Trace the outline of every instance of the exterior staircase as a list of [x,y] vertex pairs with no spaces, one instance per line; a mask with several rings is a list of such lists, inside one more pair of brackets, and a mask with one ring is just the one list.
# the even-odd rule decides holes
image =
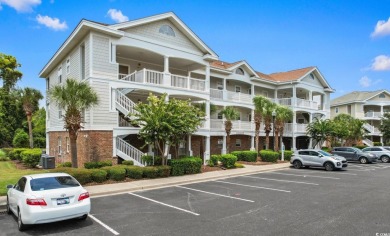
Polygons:
[[145,165],[142,160],[142,156],[143,156],[146,154],[144,153],[128,143],[126,141],[119,137],[117,137],[116,140],[116,148],[117,156],[118,156],[125,160],[130,160],[134,162],[134,165],[141,166],[145,166]]
[[373,142],[372,141],[368,139],[365,139],[361,141],[363,142],[363,143],[368,146],[371,147],[373,146]]
[[369,124],[365,123],[363,126],[370,134],[375,133],[380,133],[380,130],[377,128]]
[[137,113],[137,111],[133,108],[137,105],[123,93],[117,89],[115,93],[116,97],[115,96],[116,109],[125,115],[129,117],[129,114],[132,113]]

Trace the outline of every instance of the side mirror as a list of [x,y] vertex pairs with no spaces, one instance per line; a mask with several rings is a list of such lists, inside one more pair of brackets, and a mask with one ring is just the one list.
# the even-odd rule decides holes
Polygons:
[[7,189],[10,189],[14,187],[14,185],[7,185]]
[[318,157],[320,157],[320,158],[324,156],[321,154],[319,154]]

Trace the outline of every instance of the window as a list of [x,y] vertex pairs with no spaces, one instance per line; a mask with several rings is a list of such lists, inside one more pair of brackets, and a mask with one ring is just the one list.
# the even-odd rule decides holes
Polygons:
[[80,64],[81,69],[80,74],[81,72],[81,78],[82,80],[85,79],[85,48],[84,44],[80,46],[80,60],[81,66]]
[[159,34],[160,33],[170,36],[175,37],[175,33],[173,29],[168,25],[162,25],[159,30]]
[[62,152],[61,151],[62,140],[61,137],[58,137],[58,153],[60,156]]
[[299,151],[299,155],[310,155],[310,152],[308,151]]
[[241,91],[241,87],[239,86],[235,86],[235,91],[236,93],[240,93]]
[[61,84],[62,82],[62,67],[59,67],[57,75],[58,83]]
[[58,113],[58,118],[61,119],[62,119],[62,110],[59,110]]
[[223,83],[221,82],[217,82],[217,89],[219,90],[223,90]]
[[238,115],[236,120],[241,120],[241,113],[239,112],[238,111]]
[[243,69],[241,68],[237,68],[235,72],[236,74],[240,75],[244,75],[245,74]]
[[119,74],[128,75],[129,73],[129,66],[125,65],[119,65]]
[[69,57],[66,61],[66,71],[68,75],[70,72],[70,60]]
[[219,112],[217,118],[219,119],[223,119],[223,115],[222,112]]
[[371,151],[382,151],[382,149],[380,148],[371,148]]
[[16,186],[15,185],[15,189],[21,192],[24,192],[27,179],[24,177],[22,177],[18,182]]
[[339,108],[337,106],[335,109],[335,113],[338,113],[339,112]]
[[236,139],[235,147],[236,146],[237,147],[241,147],[241,139]]
[[69,137],[66,137],[66,150],[68,154],[70,150],[70,146]]
[[223,144],[223,139],[218,139],[218,144],[217,142],[218,146],[217,144],[218,148],[222,148]]
[[296,123],[300,124],[304,124],[305,123],[303,118],[298,118],[298,122]]
[[311,79],[313,79],[314,81],[315,77],[313,74],[312,74],[310,74]]
[[252,117],[251,113],[248,113],[248,121],[252,121]]
[[251,95],[252,93],[251,88],[248,89],[248,94]]
[[385,94],[383,93],[382,92],[379,96],[379,98],[385,98]]
[[55,189],[67,188],[72,187],[76,187],[80,186],[76,180],[72,177],[70,176],[59,176],[57,177],[49,177],[33,179],[30,182],[32,192],[33,191],[41,191]]

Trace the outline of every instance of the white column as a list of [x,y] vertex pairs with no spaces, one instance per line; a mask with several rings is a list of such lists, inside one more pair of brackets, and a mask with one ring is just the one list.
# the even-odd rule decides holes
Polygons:
[[276,88],[274,91],[274,96],[275,102],[278,97],[278,91]]
[[193,155],[192,146],[192,136],[190,135],[188,135],[188,150],[189,156],[192,156]]
[[205,90],[208,91],[209,91],[210,87],[210,65],[208,65],[210,64],[206,65],[205,82]]
[[[312,140],[313,142],[312,137],[308,137],[310,138],[309,141],[309,147],[307,148],[312,148]],[[312,123],[312,118],[313,114],[311,113],[309,113],[309,124]]]
[[169,73],[169,56],[164,56],[164,73]]
[[171,76],[169,70],[169,56],[164,56],[164,73],[163,80],[164,78],[163,84],[166,86],[170,87],[171,85]]
[[251,146],[250,150],[253,151],[255,151],[255,136],[251,136]]
[[309,90],[309,100],[312,101],[313,100],[312,96],[312,92],[313,91]]
[[116,141],[117,136],[113,134],[113,141],[112,139],[113,143],[113,157],[116,157],[117,156],[116,152],[117,154],[116,150],[117,152]]
[[112,63],[116,63],[116,46],[115,44],[111,44],[111,61]]
[[226,146],[226,135],[224,135],[223,138],[223,145],[222,143],[223,146],[222,147],[221,154],[226,154],[227,151]]
[[223,80],[224,85],[223,86],[223,100],[227,100],[227,80],[225,77]]
[[153,147],[152,143],[151,145],[150,143],[148,146],[148,155],[150,156],[154,156]]
[[381,116],[383,116],[383,105],[379,106],[381,107]]
[[255,88],[254,84],[251,84],[251,93],[252,101],[255,96]]
[[208,100],[206,100],[205,104],[206,110],[206,114],[205,127],[206,129],[210,129],[210,101]]
[[210,158],[210,136],[206,136],[205,143],[204,161],[204,164],[206,164],[206,160],[207,162]]
[[293,122],[292,126],[293,124],[292,135],[292,150],[295,151],[296,149],[296,141],[295,137],[296,125],[296,111],[293,110]]
[[292,102],[292,106],[295,107],[296,107],[296,85],[293,85],[293,89]]

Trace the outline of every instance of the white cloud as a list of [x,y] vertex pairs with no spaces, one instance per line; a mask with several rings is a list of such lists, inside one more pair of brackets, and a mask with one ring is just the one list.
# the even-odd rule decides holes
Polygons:
[[380,55],[376,57],[375,57],[374,61],[371,66],[371,70],[377,71],[381,71],[390,70],[390,57],[385,55]]
[[124,22],[129,20],[127,16],[123,15],[121,11],[119,10],[113,9],[109,9],[107,13],[111,18],[113,20],[116,22],[121,23],[119,22]]
[[52,29],[56,31],[60,30],[64,30],[68,28],[68,27],[65,21],[61,22],[60,21],[58,18],[52,18],[48,16],[42,16],[38,14],[36,18],[39,24],[45,25],[47,27]]
[[359,84],[363,87],[370,87],[372,83],[372,80],[366,76],[364,76],[359,80]]
[[31,12],[33,7],[34,7],[41,4],[41,0],[0,0],[0,10],[2,9],[1,5],[7,5],[12,8],[13,8],[18,12]]
[[377,23],[374,31],[371,35],[371,37],[375,37],[379,36],[390,35],[390,16],[389,19],[387,21],[383,20],[378,21]]

